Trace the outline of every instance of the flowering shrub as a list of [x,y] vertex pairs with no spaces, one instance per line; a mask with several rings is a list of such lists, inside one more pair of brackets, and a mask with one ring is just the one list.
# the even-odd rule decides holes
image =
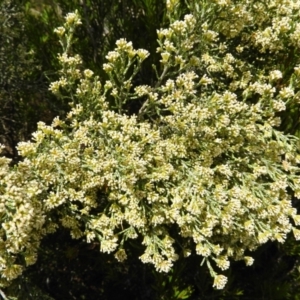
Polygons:
[[[290,60],[290,65],[282,65],[283,59],[297,49],[300,31],[298,23],[300,1],[237,1],[203,1],[190,7],[191,12],[181,20],[176,18],[177,0],[169,0],[167,6],[171,26],[157,31],[161,66],[156,66],[157,80],[152,86],[135,84],[135,79],[149,53],[143,49],[134,49],[132,43],[122,39],[117,41],[115,50],[108,53],[103,68],[110,80],[103,82],[90,70],[83,69],[81,58],[70,51],[75,26],[81,24],[77,12],[68,14],[64,26],[56,29],[64,51],[58,57],[62,66],[61,78],[49,87],[57,96],[70,101],[71,109],[65,120],[55,118],[50,126],[40,122],[31,142],[19,142],[18,151],[24,159],[16,167],[10,168],[8,159],[1,158],[0,187],[1,240],[0,257],[1,285],[4,286],[22,273],[23,268],[35,262],[37,249],[42,238],[62,227],[69,228],[72,238],[100,242],[100,252],[113,253],[118,261],[126,260],[127,240],[138,239],[144,247],[144,253],[140,256],[141,262],[153,264],[158,272],[168,272],[180,255],[187,257],[193,250],[202,258],[214,280],[213,286],[221,290],[227,282],[226,276],[219,273],[230,268],[230,260],[244,260],[247,266],[252,264],[251,251],[270,240],[283,243],[288,233],[293,232],[296,239],[300,240],[300,217],[292,206],[291,195],[300,198],[299,139],[280,131],[280,112],[285,110],[287,103],[299,103],[300,68],[297,64],[297,56]],[[128,103],[143,99],[143,104],[134,115],[127,111]]]

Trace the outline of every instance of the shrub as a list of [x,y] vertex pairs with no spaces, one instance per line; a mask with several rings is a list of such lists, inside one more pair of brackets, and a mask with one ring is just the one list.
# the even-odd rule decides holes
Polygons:
[[[153,265],[158,272],[169,272],[177,259],[181,260],[193,253],[201,256],[214,280],[213,287],[223,289],[228,278],[220,272],[229,269],[231,260],[244,260],[247,266],[254,263],[250,253],[268,241],[284,242],[288,233],[293,232],[296,239],[300,239],[300,218],[292,204],[292,196],[300,197],[299,164],[299,139],[280,130],[280,114],[289,104],[298,105],[299,70],[298,58],[294,52],[298,45],[299,27],[297,23],[299,3],[294,1],[271,1],[267,3],[240,1],[236,4],[230,1],[202,2],[198,5],[190,3],[189,8],[193,14],[187,14],[181,21],[177,17],[178,1],[171,0],[166,3],[171,26],[157,31],[159,46],[157,50],[161,55],[160,66],[154,67],[158,78],[153,85],[138,85],[133,82],[149,52],[143,49],[134,49],[131,42],[121,39],[117,41],[115,50],[108,53],[103,68],[109,79],[103,83],[91,70],[82,68],[81,57],[70,52],[75,26],[81,23],[78,13],[68,13],[65,25],[56,29],[64,52],[58,56],[61,66],[61,78],[49,87],[57,96],[70,101],[71,109],[65,120],[56,117],[50,127],[40,122],[31,142],[20,142],[17,148],[24,159],[14,168],[9,168],[9,160],[2,158],[1,181],[1,285],[4,286],[22,273],[24,267],[34,263],[41,238],[63,227],[68,229],[73,239],[83,239],[90,243],[99,243],[101,252],[113,253],[118,261],[124,261],[133,244],[141,244],[145,249],[139,260]],[[127,108],[140,99],[143,103],[135,113]]]

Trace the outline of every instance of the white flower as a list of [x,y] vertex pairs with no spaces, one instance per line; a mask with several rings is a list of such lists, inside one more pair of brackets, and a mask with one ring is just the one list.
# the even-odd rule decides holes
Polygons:
[[280,96],[284,99],[290,98],[294,96],[294,90],[292,88],[288,87],[284,87],[279,93]]
[[223,289],[225,286],[228,280],[226,276],[222,275],[216,275],[214,278],[213,288],[214,286],[217,289]]
[[211,78],[207,77],[206,73],[200,80],[199,82],[200,84],[205,86],[209,84],[212,84],[213,80]]
[[112,63],[116,62],[119,57],[120,57],[120,53],[119,53],[115,51],[111,51],[105,56],[107,60],[111,63]]
[[145,60],[149,55],[149,52],[147,50],[143,49],[138,49],[137,52],[136,52],[141,61]]
[[74,24],[74,25],[78,25],[82,24],[78,13],[76,9],[75,13],[68,13],[65,18],[68,25],[70,26]]
[[114,252],[118,245],[117,242],[117,238],[113,237],[112,239],[105,239],[101,240],[100,245],[100,251],[104,253],[109,253]]
[[172,12],[177,5],[178,5],[179,1],[180,0],[167,0],[166,5],[168,11]]
[[167,63],[170,57],[170,53],[166,52],[165,52],[161,54],[162,58],[161,62],[163,63]]
[[196,252],[197,254],[202,256],[207,257],[211,254],[211,251],[207,245],[204,245],[200,243],[196,245]]
[[158,272],[163,272],[168,273],[171,269],[173,265],[172,261],[168,260],[164,260],[162,261],[161,261],[156,264],[156,268]]
[[65,28],[63,27],[59,27],[57,28],[53,31],[59,35],[59,36],[63,36],[65,33]]
[[250,266],[254,263],[254,259],[252,257],[246,256],[244,258],[246,265],[246,266]]
[[284,111],[286,108],[286,106],[284,102],[280,100],[276,100],[278,101],[273,101],[273,106],[274,110],[279,112],[280,111]]
[[300,215],[293,215],[292,217],[294,221],[296,226],[299,226],[300,224]]
[[215,259],[217,266],[222,270],[227,270],[229,267],[230,266],[230,262],[228,261],[227,257],[224,257],[220,256],[219,258]]
[[292,229],[295,239],[298,241],[300,240],[300,230],[295,228]]
[[87,78],[91,78],[93,76],[94,72],[88,69],[86,69],[85,71],[84,69],[84,74],[86,77]]
[[282,74],[281,71],[277,70],[273,70],[275,71],[271,71],[269,77],[271,81],[275,81],[280,79],[282,78]]

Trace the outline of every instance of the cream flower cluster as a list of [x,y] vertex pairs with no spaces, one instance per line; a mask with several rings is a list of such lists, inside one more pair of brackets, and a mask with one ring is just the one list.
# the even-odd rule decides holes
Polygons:
[[[268,1],[266,5],[259,1],[249,8],[248,1],[240,1],[236,4],[229,0],[212,2],[201,7],[209,15],[215,8],[216,22],[201,20],[191,14],[170,24],[169,28],[158,30],[159,52],[161,56],[161,66],[157,68],[157,83],[152,86],[133,86],[133,78],[139,72],[142,62],[150,54],[144,49],[135,50],[130,42],[123,39],[117,41],[115,49],[107,54],[103,67],[110,79],[104,83],[91,71],[78,68],[81,63],[80,57],[68,55],[68,43],[59,57],[62,67],[62,78],[49,88],[55,93],[65,90],[66,95],[71,91],[71,109],[65,121],[55,117],[50,127],[40,122],[31,142],[21,142],[18,147],[19,153],[24,159],[14,168],[9,168],[9,161],[1,157],[0,188],[1,192],[0,201],[1,225],[0,234],[0,284],[4,285],[21,274],[23,266],[17,263],[22,255],[27,265],[34,263],[41,237],[62,227],[68,228],[73,238],[100,242],[100,252],[114,253],[119,262],[126,259],[127,240],[141,238],[144,251],[140,258],[143,263],[153,264],[158,272],[168,272],[181,253],[185,257],[193,252],[202,257],[214,279],[213,287],[221,290],[227,282],[226,276],[216,272],[211,265],[212,260],[220,272],[230,268],[230,260],[243,260],[250,266],[254,259],[247,254],[268,241],[284,242],[288,233],[293,232],[296,239],[300,240],[300,218],[292,204],[290,190],[299,198],[300,194],[299,165],[300,161],[299,140],[278,130],[280,119],[277,113],[286,109],[286,104],[297,100],[299,85],[299,62],[293,61],[288,76],[281,67],[281,61],[255,61],[243,52],[259,47],[258,52],[274,50],[272,42],[252,41],[249,24],[255,20],[254,36],[263,35],[267,20],[278,38],[295,33],[291,12],[295,12],[297,1]],[[136,115],[126,115],[125,103],[143,98],[144,103]],[[71,26],[79,23],[79,16],[68,15],[64,29],[57,29],[62,39]],[[167,8],[174,10],[179,3],[169,0]],[[274,12],[267,16],[265,5]],[[285,75],[286,86],[279,85]],[[230,13],[230,23],[223,24]],[[52,218],[54,211],[59,220]]]

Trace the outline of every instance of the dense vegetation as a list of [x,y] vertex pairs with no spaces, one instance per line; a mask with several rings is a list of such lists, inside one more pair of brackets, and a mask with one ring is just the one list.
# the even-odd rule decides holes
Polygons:
[[0,8],[0,102],[0,142],[4,144],[0,175],[0,275],[0,296],[4,299],[266,299],[300,299],[299,261],[300,217],[298,213],[300,192],[299,109],[300,66],[299,58],[300,2],[291,0],[245,1],[216,0],[212,1],[147,0],[141,1],[22,1],[4,0]]

